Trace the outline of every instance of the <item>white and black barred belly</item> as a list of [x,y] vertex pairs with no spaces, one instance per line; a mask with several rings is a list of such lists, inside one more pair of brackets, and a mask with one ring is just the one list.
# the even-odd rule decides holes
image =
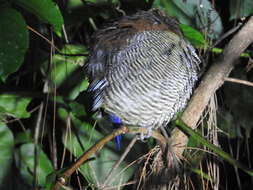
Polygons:
[[93,79],[89,89],[95,92],[94,109],[101,107],[107,112],[116,115],[121,119],[123,124],[144,127],[158,128],[168,123],[174,116],[178,112],[186,106],[187,101],[190,97],[192,90],[197,79],[198,66],[200,61],[193,47],[185,40],[180,36],[170,31],[160,31],[156,30],[152,31],[145,31],[137,33],[127,40],[127,44],[124,48],[113,51],[108,51],[105,59],[105,63],[96,66],[100,68],[103,73]]

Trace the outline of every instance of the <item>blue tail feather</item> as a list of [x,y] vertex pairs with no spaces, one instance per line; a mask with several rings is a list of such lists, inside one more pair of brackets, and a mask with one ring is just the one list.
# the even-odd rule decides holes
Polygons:
[[[121,119],[117,116],[112,114],[109,114],[109,117],[112,122],[115,126],[118,126],[122,124],[122,123]],[[122,135],[117,135],[115,141],[116,139],[116,144],[119,151],[120,149],[120,144],[122,137]]]
[[120,150],[120,144],[122,137],[122,135],[120,135],[116,136],[116,140],[115,138],[116,141],[117,149]]
[[122,124],[122,123],[121,119],[117,116],[112,114],[109,114],[109,117],[111,121],[115,124]]

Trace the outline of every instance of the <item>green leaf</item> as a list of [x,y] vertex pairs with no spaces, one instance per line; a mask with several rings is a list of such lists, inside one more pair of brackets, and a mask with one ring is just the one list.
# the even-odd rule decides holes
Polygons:
[[33,142],[32,133],[30,129],[28,129],[28,130],[17,133],[17,135],[15,135],[15,145],[24,143],[28,143]]
[[230,20],[236,19],[249,16],[249,15],[253,14],[253,1],[251,0],[231,0],[229,4],[230,6],[229,5],[230,16]]
[[31,98],[28,98],[20,97],[17,95],[3,94],[1,95],[0,96],[0,114],[10,115],[10,116],[18,118],[26,118],[30,117],[30,114],[26,109],[31,100]]
[[35,15],[44,22],[48,23],[52,25],[56,34],[61,37],[61,32],[64,21],[61,13],[57,5],[51,0],[16,0],[14,2],[21,6],[28,11],[34,14]]
[[158,8],[164,10],[169,16],[176,17],[179,21],[181,23],[187,25],[193,25],[193,22],[191,20],[192,15],[188,15],[179,7],[171,0],[155,0],[152,7],[154,8]]
[[200,177],[201,175],[201,178],[205,179],[211,182],[214,182],[214,178],[213,180],[212,177],[209,175],[211,174],[205,173],[204,174],[203,170],[196,168],[190,168],[191,171],[199,175]]
[[[79,94],[81,92],[87,89],[88,85],[88,80],[84,78],[84,76],[83,72],[78,72],[78,71],[84,63],[86,59],[86,57],[82,56],[67,56],[57,54],[53,56],[52,66],[52,70],[50,74],[52,81],[53,85],[54,84],[50,90],[53,91],[54,87],[54,85],[62,91],[64,91],[65,98],[66,97],[71,100],[75,99]],[[71,55],[79,54],[83,54],[88,52],[84,46],[70,45],[68,45],[63,48],[61,52],[65,54],[73,54]]]
[[162,9],[169,15],[175,17],[179,20],[180,23],[191,26],[200,30],[204,33],[205,32],[207,32],[208,36],[213,39],[215,39],[219,37],[219,36],[222,32],[223,28],[220,16],[219,15],[216,10],[212,7],[211,3],[207,0],[202,0],[200,5],[200,2],[195,0],[186,0],[188,1],[182,0],[155,0],[153,6],[153,7]]
[[180,27],[183,32],[184,36],[191,42],[191,44],[198,48],[201,47],[207,47],[208,44],[207,43],[204,38],[204,37],[200,32],[189,26],[182,24],[180,24]]
[[[97,153],[98,154],[93,155],[95,159],[88,162],[84,164],[80,167],[80,171],[88,182],[91,184],[95,184],[95,179],[96,179],[101,183],[104,181],[105,177],[113,166],[115,162],[120,158],[120,154],[115,151],[115,146],[113,142],[110,142]],[[104,136],[92,127],[92,126],[87,123],[82,123],[80,124],[77,132],[80,140],[79,142],[77,138],[73,133],[71,134],[64,133],[63,138],[63,142],[69,151],[77,157],[78,157],[91,147],[96,142]],[[134,171],[134,167],[128,168],[125,172],[119,173],[127,166],[127,162],[123,162],[116,170],[111,178],[112,180],[110,184],[113,185],[118,185],[120,180],[121,183],[127,182],[132,176]],[[80,121],[75,121],[78,120],[72,117],[74,123],[80,123]],[[98,174],[95,178],[93,175],[93,174]],[[82,145],[83,146],[79,145],[81,140]],[[67,138],[64,137],[68,134]]]
[[12,158],[14,143],[14,138],[12,133],[6,125],[0,122],[0,153],[1,151],[0,158],[0,163],[1,167],[0,174],[0,188],[3,183],[5,176],[9,175],[8,174],[9,169],[12,162]]
[[0,8],[0,64],[0,80],[5,81],[9,74],[10,74],[18,70],[18,69],[21,65],[23,63],[25,54],[27,50],[29,42],[28,39],[28,30],[27,32],[26,24],[21,14],[15,10],[11,8]]
[[[65,79],[73,72],[76,71],[74,70],[81,67],[79,66],[82,66],[85,60],[85,57],[77,56],[70,57],[58,54],[53,57],[53,62],[55,70],[52,72],[55,72],[55,78],[54,80],[57,86],[60,86]],[[67,54],[72,54],[85,53],[86,51],[86,49],[84,47],[71,45],[68,45],[61,51]]]
[[64,120],[66,120],[69,114],[67,110],[63,108],[59,108],[57,111],[61,119],[62,118]]
[[68,8],[72,9],[73,8],[80,7],[78,6],[83,6],[83,2],[80,0],[69,0],[68,3]]
[[70,103],[69,104],[69,105],[71,109],[71,111],[75,117],[82,117],[86,115],[85,109],[84,106],[76,102],[72,102]]
[[81,92],[85,91],[88,87],[89,83],[87,78],[84,78],[81,82],[74,87],[69,94],[69,98],[70,100],[74,100],[80,93]]
[[117,0],[87,0],[84,2],[98,3],[118,3],[121,1]]
[[[35,145],[32,143],[26,143],[28,144],[23,144],[18,150],[16,154],[16,163],[17,167],[20,169],[21,176],[30,184],[33,182],[34,178],[34,171],[35,153],[34,155]],[[45,187],[46,185],[46,178],[53,170],[52,164],[51,163],[44,152],[43,151],[38,145],[37,147],[37,153],[38,161],[36,167],[36,171],[37,181],[40,186]]]

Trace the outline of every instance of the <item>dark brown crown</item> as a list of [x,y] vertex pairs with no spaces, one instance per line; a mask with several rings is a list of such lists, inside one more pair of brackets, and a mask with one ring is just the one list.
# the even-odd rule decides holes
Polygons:
[[107,25],[103,28],[96,32],[93,36],[93,47],[98,44],[106,49],[119,49],[123,48],[127,43],[127,39],[131,38],[134,34],[145,31],[150,31],[155,30],[164,31],[168,30],[181,36],[182,34],[179,27],[178,22],[173,18],[167,16],[165,12],[157,9],[152,9],[148,11],[140,11],[133,15],[128,16],[124,16],[121,18]]

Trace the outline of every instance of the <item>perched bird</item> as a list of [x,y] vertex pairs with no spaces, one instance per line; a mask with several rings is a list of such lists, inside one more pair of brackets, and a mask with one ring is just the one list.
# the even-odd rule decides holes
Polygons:
[[101,108],[112,117],[114,122],[126,125],[143,127],[151,130],[166,126],[176,113],[183,109],[186,105],[187,101],[190,97],[193,88],[197,78],[198,67],[200,60],[191,44],[184,38],[179,26],[178,22],[161,11],[156,9],[146,11],[142,11],[130,16],[125,16],[105,27],[97,31],[93,36],[93,43],[90,56],[88,60],[87,71],[89,76],[90,82],[89,90],[93,92],[94,96],[93,111]]

